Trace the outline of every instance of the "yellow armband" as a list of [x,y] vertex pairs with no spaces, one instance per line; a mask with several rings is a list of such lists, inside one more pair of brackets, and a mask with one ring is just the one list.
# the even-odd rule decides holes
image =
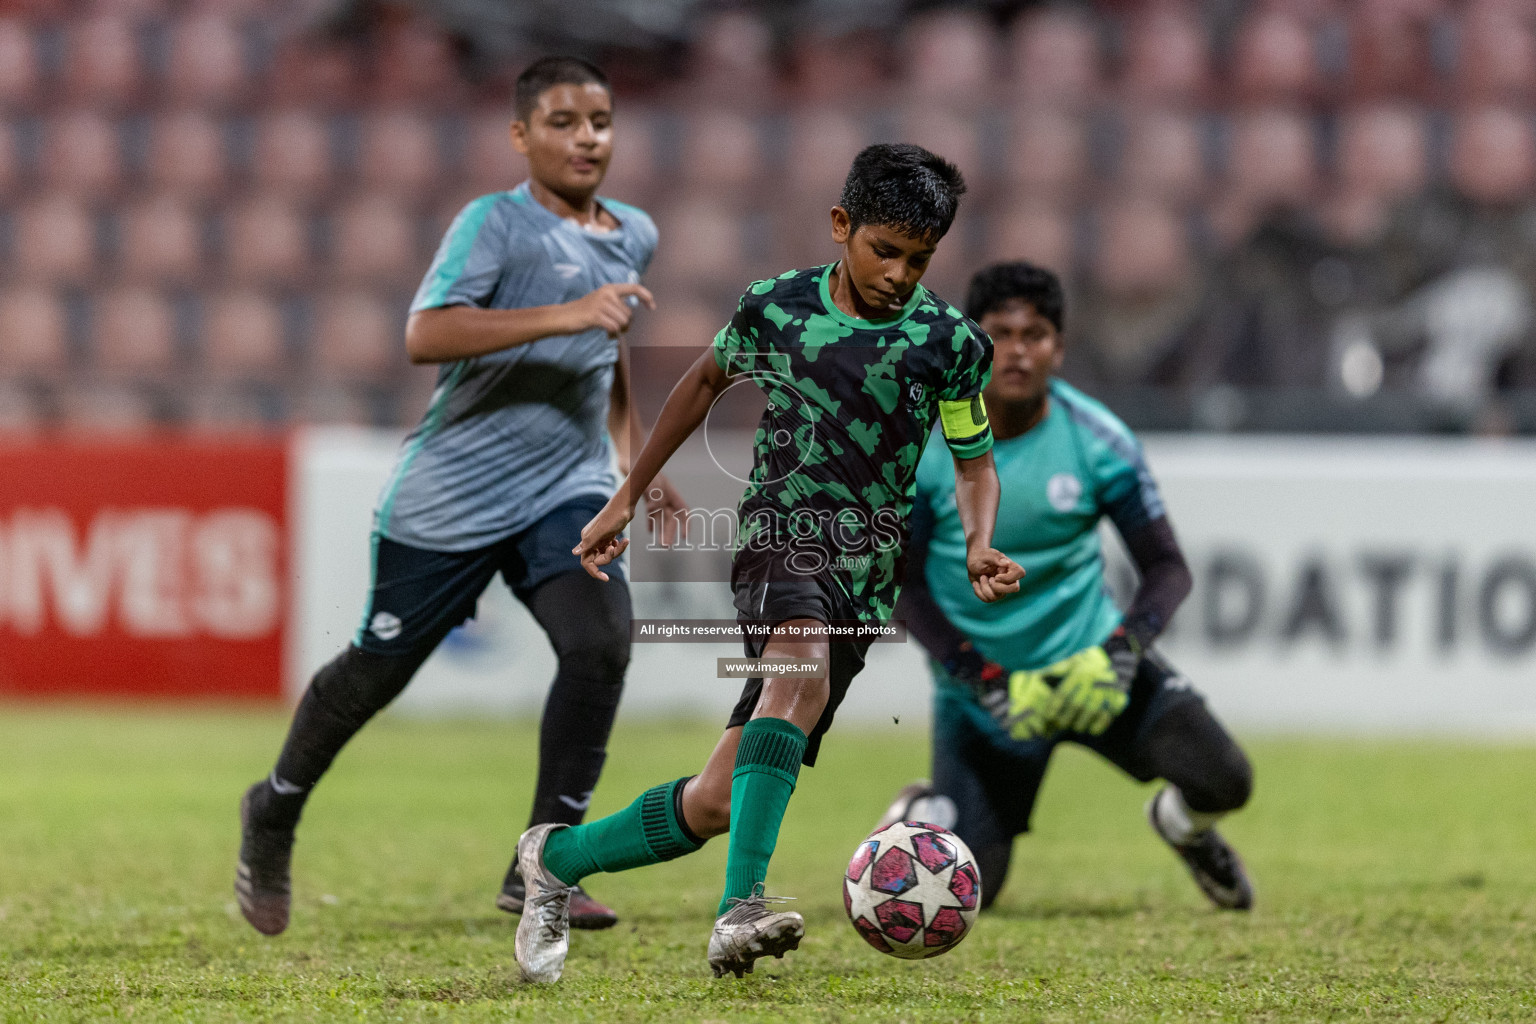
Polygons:
[[969,399],[954,401],[940,400],[938,404],[941,429],[953,454],[961,458],[975,458],[988,452],[992,445],[992,436],[984,402],[981,395]]

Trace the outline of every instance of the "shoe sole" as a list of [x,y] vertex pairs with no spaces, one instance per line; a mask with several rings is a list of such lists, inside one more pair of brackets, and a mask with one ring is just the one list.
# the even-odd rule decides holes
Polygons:
[[[234,888],[242,915],[253,928],[263,935],[276,936],[286,930],[290,916],[291,896],[277,899],[277,905],[262,906],[266,901],[258,899],[254,886],[250,867],[241,859],[237,859],[237,876]],[[241,797],[239,814],[243,839],[249,817],[249,792]]]
[[[617,924],[618,920],[617,915],[572,914],[570,918],[570,927],[579,930],[604,930]],[[524,900],[509,895],[505,893],[499,893],[494,904],[498,909],[514,915],[522,915]]]
[[763,957],[770,956],[781,959],[786,952],[796,950],[804,934],[803,923],[792,923],[779,933],[760,936],[752,941],[747,948],[748,957],[741,959],[710,961],[710,966],[716,978],[724,977],[728,971],[738,978],[753,973],[755,961]]

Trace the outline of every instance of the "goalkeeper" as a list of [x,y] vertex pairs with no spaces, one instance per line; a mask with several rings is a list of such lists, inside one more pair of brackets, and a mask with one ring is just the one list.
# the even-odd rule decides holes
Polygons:
[[[965,311],[994,341],[994,371],[985,395],[995,439],[994,456],[1002,491],[994,544],[1026,570],[1018,594],[990,605],[973,599],[966,569],[966,547],[956,511],[954,474],[942,443],[929,443],[919,465],[907,583],[896,612],[929,653],[936,685],[933,726],[933,784],[915,783],[900,792],[882,824],[912,818],[949,826],[971,847],[981,871],[984,905],[995,899],[1007,875],[1013,838],[1028,830],[1035,798],[1056,744],[1068,740],[1093,750],[1139,781],[1165,780],[1147,807],[1152,828],[1183,859],[1203,892],[1220,908],[1248,909],[1253,893],[1239,858],[1213,827],[1222,816],[1245,805],[1253,782],[1248,759],[1185,679],[1151,646],[1190,589],[1190,575],[1137,440],[1105,407],[1052,376],[1062,363],[1063,291],[1054,274],[1025,263],[1006,263],[980,270],[970,284]],[[1107,594],[1098,529],[1104,515],[1116,526],[1140,573],[1140,584],[1123,616]]]

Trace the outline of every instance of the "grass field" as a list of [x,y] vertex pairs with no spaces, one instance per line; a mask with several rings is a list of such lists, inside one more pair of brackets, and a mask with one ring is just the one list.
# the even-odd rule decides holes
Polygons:
[[[743,981],[711,979],[703,955],[723,870],[724,840],[685,860],[592,881],[591,889],[621,910],[621,925],[605,934],[577,933],[563,983],[547,990],[519,987],[512,957],[513,920],[491,904],[531,796],[532,724],[425,723],[383,718],[357,739],[312,801],[297,849],[294,926],[280,939],[262,939],[240,919],[231,895],[238,793],[269,764],[285,723],[279,716],[135,711],[115,713],[0,707],[0,1021],[274,1021],[744,1021],[1536,1020],[1536,748],[1445,743],[1271,740],[1250,743],[1259,779],[1254,803],[1226,828],[1255,876],[1259,902],[1251,916],[1212,912],[1141,818],[1146,792],[1077,750],[1059,757],[1001,903],[954,953],[922,964],[893,961],[867,948],[843,919],[837,878],[846,858],[894,788],[922,767],[907,748],[922,736],[915,726],[834,733],[819,768],[804,773],[774,860],[772,887],[800,898],[808,929],[803,948]],[[601,814],[700,764],[716,733],[713,726],[623,724],[592,810]]]

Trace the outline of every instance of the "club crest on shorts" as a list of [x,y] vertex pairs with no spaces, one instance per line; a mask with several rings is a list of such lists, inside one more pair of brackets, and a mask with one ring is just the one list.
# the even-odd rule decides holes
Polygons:
[[1058,473],[1049,478],[1046,485],[1046,497],[1052,508],[1059,512],[1066,513],[1075,509],[1083,491],[1082,483],[1071,473]]
[[378,638],[387,642],[396,638],[402,633],[402,623],[399,617],[386,611],[380,611],[371,618],[369,630]]

